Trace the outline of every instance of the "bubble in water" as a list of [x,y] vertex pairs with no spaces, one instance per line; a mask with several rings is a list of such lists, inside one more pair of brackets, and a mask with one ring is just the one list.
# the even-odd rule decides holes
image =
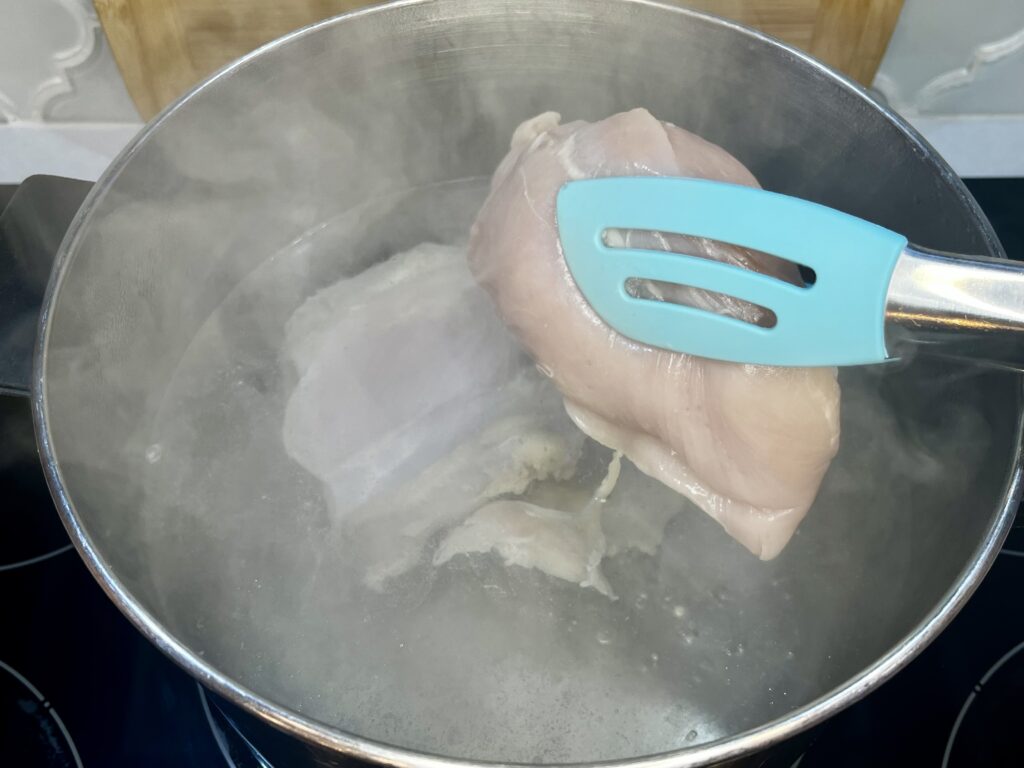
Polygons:
[[692,742],[697,738],[698,734],[697,730],[690,730],[685,737],[686,742]]
[[611,635],[606,631],[602,630],[597,633],[596,638],[599,644],[604,645],[608,645],[611,641]]
[[673,609],[673,614],[678,618],[682,618],[685,614],[685,610],[684,606],[680,605],[676,605]]
[[745,647],[742,643],[738,643],[734,650],[734,654],[737,656],[743,655],[744,651],[745,651]]
[[795,658],[795,653],[791,650],[786,652],[785,657],[787,660],[791,660]]
[[146,461],[151,464],[154,464],[160,460],[162,456],[162,447],[159,443],[155,443],[146,448],[145,455]]
[[659,658],[658,654],[656,653],[652,653],[650,658],[651,658],[652,663],[656,664],[658,662]]

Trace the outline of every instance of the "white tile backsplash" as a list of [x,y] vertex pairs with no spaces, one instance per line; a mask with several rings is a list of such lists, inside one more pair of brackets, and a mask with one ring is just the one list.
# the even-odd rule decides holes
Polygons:
[[117,69],[90,0],[0,0],[0,122],[33,121],[67,121],[136,122],[139,118]]
[[905,0],[902,13],[875,81],[875,88],[883,93],[893,107],[907,115],[992,115],[1024,114],[1024,0]]
[[[966,175],[1024,175],[1024,0],[907,0],[874,87],[941,150],[957,171]],[[93,178],[138,128],[138,115],[125,88],[90,0],[0,0],[0,183],[16,181],[38,171]]]

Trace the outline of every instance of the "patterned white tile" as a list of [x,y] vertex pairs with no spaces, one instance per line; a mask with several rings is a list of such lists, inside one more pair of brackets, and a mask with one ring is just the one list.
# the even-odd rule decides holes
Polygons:
[[85,120],[102,120],[107,122],[136,121],[138,117],[117,70],[90,0],[2,0],[0,32],[0,121]]

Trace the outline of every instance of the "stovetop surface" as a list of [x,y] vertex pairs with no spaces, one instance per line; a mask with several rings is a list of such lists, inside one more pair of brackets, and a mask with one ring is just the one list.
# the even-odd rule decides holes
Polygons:
[[[0,601],[4,614],[0,636],[0,766],[169,767],[266,766],[233,731],[228,718],[191,678],[147,642],[108,600],[72,548],[53,507],[35,453],[28,401],[0,396],[0,498],[4,499],[0,525]],[[1024,523],[1015,526],[993,569],[953,624],[915,661],[878,690],[818,728],[796,754],[767,753],[761,765],[808,768],[915,766],[1024,766],[1024,734],[1016,730],[1024,707],[1024,611],[1016,610],[1024,584]],[[1008,253],[1024,259],[1024,178],[967,182],[999,234]],[[13,195],[13,188],[0,188],[0,211]]]

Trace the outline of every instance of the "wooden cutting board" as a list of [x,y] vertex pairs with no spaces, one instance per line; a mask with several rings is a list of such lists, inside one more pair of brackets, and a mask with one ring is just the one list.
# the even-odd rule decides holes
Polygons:
[[[363,0],[94,0],[95,6],[128,90],[141,114],[146,120],[209,74],[260,45],[309,23],[373,3]],[[806,51],[865,84],[870,84],[885,52],[904,0],[685,0],[681,4],[726,17],[760,29]]]

